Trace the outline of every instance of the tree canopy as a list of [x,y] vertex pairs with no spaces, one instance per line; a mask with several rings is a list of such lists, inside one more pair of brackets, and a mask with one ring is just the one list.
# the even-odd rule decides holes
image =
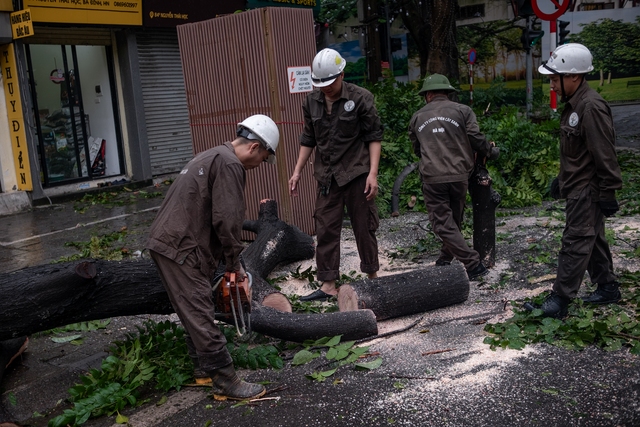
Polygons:
[[570,41],[583,44],[590,49],[593,59],[594,69],[626,76],[640,74],[640,17],[637,17],[634,23],[625,22],[605,18],[586,24],[581,24],[582,30],[578,33],[570,36]]

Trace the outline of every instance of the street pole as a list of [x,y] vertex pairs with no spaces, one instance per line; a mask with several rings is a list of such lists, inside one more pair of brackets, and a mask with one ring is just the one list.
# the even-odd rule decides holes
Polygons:
[[[531,117],[532,110],[533,96],[533,90],[532,77],[533,73],[532,48],[529,44],[526,47],[526,111],[527,117]],[[531,17],[527,15],[526,20],[526,26],[528,30],[532,30],[532,24]]]
[[472,62],[469,66],[469,70],[470,90],[470,106],[474,105],[473,104],[473,64]]
[[[549,21],[550,29],[550,54],[552,54],[556,47],[556,40],[557,24],[556,20]],[[554,112],[557,111],[557,97],[554,91],[550,89],[550,107]]]
[[391,40],[391,24],[389,20],[389,6],[385,2],[385,17],[386,23],[387,41],[386,39],[387,45],[389,68],[392,78],[395,78],[393,62],[393,58]]

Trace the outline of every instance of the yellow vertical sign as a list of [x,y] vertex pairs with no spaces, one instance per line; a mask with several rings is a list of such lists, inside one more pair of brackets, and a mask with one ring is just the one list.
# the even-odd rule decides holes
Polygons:
[[20,94],[17,67],[15,59],[15,53],[13,44],[0,45],[0,73],[2,76],[8,115],[9,127],[12,148],[17,179],[17,186],[19,190],[32,191],[33,189],[27,145],[24,120]]

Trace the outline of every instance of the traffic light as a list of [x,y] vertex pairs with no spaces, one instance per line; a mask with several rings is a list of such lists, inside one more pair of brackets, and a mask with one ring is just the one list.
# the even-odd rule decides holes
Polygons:
[[511,4],[514,12],[514,16],[519,17],[525,17],[535,15],[531,4],[531,0],[511,0]]
[[544,34],[544,31],[534,29],[524,28],[521,38],[521,41],[525,50],[529,50],[533,46],[534,46],[536,42],[542,38]]
[[571,23],[568,21],[563,21],[559,20],[557,21],[559,30],[558,33],[558,45],[560,45],[564,44],[568,42],[567,37],[567,36],[570,32],[571,31],[565,28]]

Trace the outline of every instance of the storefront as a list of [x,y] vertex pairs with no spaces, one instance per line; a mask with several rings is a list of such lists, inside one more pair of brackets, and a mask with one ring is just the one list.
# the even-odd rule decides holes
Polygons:
[[118,176],[124,173],[123,141],[118,118],[118,100],[116,95],[111,30],[61,30],[57,28],[35,27],[36,36],[26,39],[24,45],[29,81],[34,120],[40,171],[40,180],[44,188],[60,185]]
[[[23,31],[20,37],[4,38],[3,53],[11,52],[13,76],[20,90],[8,96],[9,87],[4,86],[8,121],[0,124],[0,149],[3,178],[0,182],[0,198],[8,193],[25,193],[29,203],[56,195],[76,192],[115,182],[150,182],[154,176],[177,172],[194,156],[176,26],[226,15],[249,8],[289,5],[281,2],[236,0],[221,2],[198,0],[177,3],[173,0],[84,0],[80,2],[65,0],[0,0],[0,6],[29,16],[32,26],[30,31]],[[224,84],[225,76],[220,76],[219,84]],[[0,214],[5,203],[0,200]],[[13,118],[11,109],[20,115]],[[319,9],[315,2],[311,7]]]
[[[12,96],[21,104],[20,111],[13,111],[17,116],[10,120],[12,128],[21,128],[24,133],[20,145],[14,143],[13,152],[20,152],[16,158],[30,160],[28,173],[20,171],[21,163],[14,161],[19,183],[13,190],[27,191],[31,200],[58,194],[50,191],[58,187],[64,193],[95,187],[100,183],[126,176],[133,172],[127,168],[122,108],[124,104],[122,91],[117,90],[117,52],[113,51],[117,32],[142,26],[142,0],[133,0],[124,2],[97,1],[71,2],[64,0],[24,0],[14,2],[18,9],[12,15],[12,25],[19,23],[24,27],[15,30],[13,43],[3,46],[3,51],[10,54],[15,87],[20,89],[12,95],[5,86],[5,97]],[[28,174],[30,179],[29,186],[23,176]]]

